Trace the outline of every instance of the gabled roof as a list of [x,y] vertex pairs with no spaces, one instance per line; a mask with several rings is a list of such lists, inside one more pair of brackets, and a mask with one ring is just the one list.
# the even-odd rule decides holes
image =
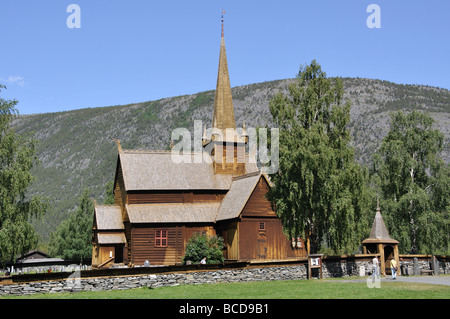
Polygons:
[[237,218],[240,214],[248,201],[256,186],[260,178],[263,176],[267,179],[264,174],[257,172],[233,178],[233,181],[230,189],[222,201],[216,220],[218,221],[223,220]]
[[[118,164],[122,172],[126,191],[151,190],[226,190],[230,189],[232,181],[232,175],[214,174],[214,170],[211,156],[207,153],[188,153],[184,155],[191,162],[182,161],[179,157],[174,158],[171,151],[142,151],[124,150],[119,152]],[[258,172],[258,169],[254,155],[245,155],[245,161],[246,173]]]
[[96,225],[97,230],[124,230],[124,225],[122,221],[122,215],[120,206],[112,205],[96,205],[94,209]]
[[36,250],[31,250],[24,254],[17,258],[19,259],[16,260],[20,261],[20,260],[24,261],[24,260],[43,259],[50,258],[49,255],[39,250],[35,249]]
[[[269,183],[268,176],[259,172],[255,172],[241,176],[232,178],[231,187],[221,202],[176,203],[127,204],[125,207],[130,223],[214,223],[218,221],[237,218],[241,213],[257,185],[260,178],[264,178]],[[110,206],[95,206],[95,216],[97,229],[105,231],[124,230],[120,206],[108,205]],[[122,234],[117,234],[115,238],[112,233],[106,234],[103,232],[99,238],[99,243],[120,243],[124,240]]]
[[152,204],[136,204],[126,205],[126,209],[129,217],[130,223],[214,223],[220,204],[220,202],[213,202],[211,203],[174,203]]
[[[121,167],[126,191],[135,190],[225,190],[230,188],[232,175],[224,175],[214,174],[212,160],[203,159],[197,164],[194,152],[186,157],[191,158],[191,163],[173,161],[172,152],[150,151],[123,151],[119,153],[119,160]],[[208,157],[207,153],[199,155]]]

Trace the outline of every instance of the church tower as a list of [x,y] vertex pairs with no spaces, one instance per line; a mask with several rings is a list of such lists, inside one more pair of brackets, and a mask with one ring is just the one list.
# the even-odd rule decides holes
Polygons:
[[245,145],[247,142],[247,134],[244,126],[240,135],[236,130],[234,111],[227,61],[224,36],[223,15],[222,16],[222,22],[221,39],[218,71],[212,125],[212,132],[210,140],[204,134],[203,143],[204,150],[209,151],[213,157],[215,174],[230,174],[237,176],[245,174]]

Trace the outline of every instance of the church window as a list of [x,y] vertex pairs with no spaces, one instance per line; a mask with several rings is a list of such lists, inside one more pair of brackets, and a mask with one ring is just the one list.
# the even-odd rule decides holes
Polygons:
[[167,230],[156,230],[155,233],[155,247],[167,247]]

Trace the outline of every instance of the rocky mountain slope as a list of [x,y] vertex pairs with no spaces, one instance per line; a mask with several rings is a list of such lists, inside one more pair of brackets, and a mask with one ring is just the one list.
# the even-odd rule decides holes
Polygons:
[[[17,132],[24,133],[32,132],[39,141],[38,157],[42,163],[32,171],[36,178],[29,192],[45,196],[50,200],[52,210],[40,221],[33,221],[36,228],[44,240],[53,229],[73,212],[84,188],[89,188],[94,198],[101,203],[105,195],[105,185],[114,178],[117,155],[117,148],[111,137],[119,139],[124,149],[146,149],[165,150],[169,148],[171,132],[178,127],[187,127],[192,133],[194,120],[202,120],[204,125],[210,128],[213,111],[214,99],[214,90],[200,93],[126,105],[82,109],[64,112],[20,116],[14,120],[13,126]],[[379,146],[389,127],[389,112],[399,110],[409,110],[416,109],[429,112],[436,121],[435,126],[443,132],[446,138],[445,149],[442,155],[446,162],[450,162],[450,90],[418,85],[401,85],[385,81],[359,78],[344,78],[345,97],[352,102],[350,127],[357,158],[362,163],[369,163],[371,155]],[[286,91],[287,87],[295,78],[234,87],[232,91],[235,110],[236,125],[241,127],[244,119],[247,127],[272,126],[271,117],[268,106],[270,100],[278,91]]]

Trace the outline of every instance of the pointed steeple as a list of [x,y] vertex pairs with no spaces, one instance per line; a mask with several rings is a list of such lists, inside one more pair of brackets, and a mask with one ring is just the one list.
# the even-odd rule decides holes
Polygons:
[[379,205],[378,197],[377,199],[377,209],[375,217],[372,226],[371,232],[369,238],[365,239],[363,243],[377,242],[384,243],[395,243],[399,244],[397,240],[391,238],[389,234],[385,224],[382,217]]
[[220,51],[218,74],[217,79],[215,99],[213,119],[213,128],[217,128],[224,131],[228,128],[236,129],[235,123],[234,110],[232,98],[230,82],[227,61],[223,28],[223,15],[222,17],[222,27]]
[[244,126],[242,134],[239,134],[236,128],[233,103],[226,54],[223,27],[223,11],[222,14],[222,26],[220,51],[218,72],[216,88],[212,126],[212,131],[210,137],[205,133],[202,139],[203,150],[212,155],[214,174],[228,174],[236,176],[244,175],[246,171],[245,168],[245,146],[249,137]]

